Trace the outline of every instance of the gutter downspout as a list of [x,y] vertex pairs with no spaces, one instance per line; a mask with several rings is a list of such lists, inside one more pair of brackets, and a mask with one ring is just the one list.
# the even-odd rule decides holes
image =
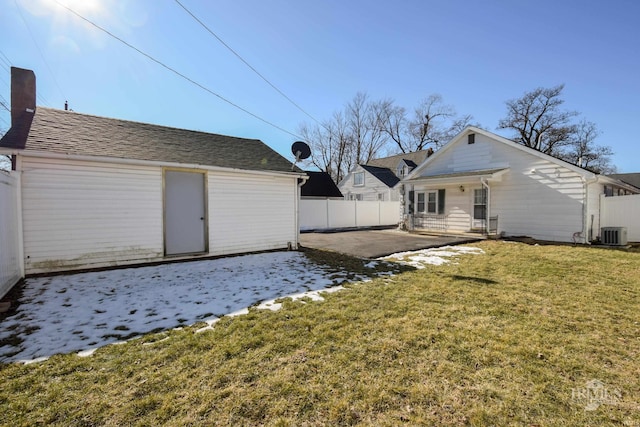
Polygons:
[[486,188],[487,194],[486,216],[485,225],[485,235],[489,235],[490,227],[491,209],[490,211],[491,202],[490,204],[491,199],[490,196],[491,192],[490,191],[490,187],[488,184],[487,180],[485,178],[481,178],[480,181],[484,188]]
[[[582,179],[584,187],[584,193],[585,195],[583,204],[582,215],[582,234],[585,244],[590,243],[589,239],[593,240],[593,230],[587,230],[588,225],[589,203],[589,185],[598,181],[597,176],[590,180],[583,176]],[[600,215],[601,211],[600,204],[598,209],[599,219],[600,224]]]
[[295,243],[295,248],[291,248],[296,250],[299,248],[300,234],[300,230],[299,209],[301,194],[301,187],[306,183],[309,178],[308,174],[303,176],[304,177],[297,178],[301,181],[297,183],[295,191],[296,193],[295,202],[295,219],[294,223],[296,240]]

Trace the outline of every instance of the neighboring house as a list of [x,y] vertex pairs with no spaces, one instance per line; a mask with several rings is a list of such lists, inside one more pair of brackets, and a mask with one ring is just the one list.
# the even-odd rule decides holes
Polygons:
[[35,77],[32,71],[12,68],[12,128],[0,141],[0,153],[12,155],[13,175],[19,178],[19,207],[22,220],[20,237],[24,261],[24,273],[31,274],[240,253],[275,249],[298,248],[298,227],[299,179],[307,179],[303,172],[292,172],[292,164],[261,141],[206,133],[89,115],[35,106]]
[[[610,178],[622,181],[632,185],[640,190],[640,173],[622,173],[620,174],[612,174],[608,175]],[[607,188],[606,192],[608,196],[613,196],[613,188]],[[630,193],[625,192],[624,196],[625,195]],[[618,195],[622,195],[624,194],[616,194]]]
[[589,171],[478,128],[468,127],[411,172],[400,184],[405,194],[405,224],[409,229],[445,232],[472,232],[485,233],[489,231],[509,236],[527,236],[542,240],[573,242],[588,242],[596,239],[600,232],[600,195],[609,192],[613,194],[634,194],[640,191],[628,183]]
[[319,171],[306,171],[308,178],[301,188],[301,199],[343,199],[343,196],[331,177],[328,173]]
[[347,200],[390,201],[400,201],[400,193],[396,184],[426,158],[434,151],[430,149],[401,154],[369,161],[366,165],[359,165],[349,172],[338,185],[340,190]]

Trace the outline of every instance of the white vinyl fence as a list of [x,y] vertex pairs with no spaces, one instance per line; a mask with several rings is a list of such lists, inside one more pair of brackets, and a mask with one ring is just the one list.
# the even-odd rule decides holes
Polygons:
[[637,195],[632,195],[609,197],[601,196],[601,202],[600,223],[601,227],[627,227],[627,240],[630,242],[640,242],[640,194]]
[[10,176],[7,172],[0,171],[0,298],[6,294],[22,277],[20,257],[19,238],[18,195],[18,185],[17,178]]
[[320,229],[329,229],[396,225],[400,222],[400,201],[366,201],[344,200],[322,200],[302,199],[300,203],[300,212],[299,219],[301,231]]

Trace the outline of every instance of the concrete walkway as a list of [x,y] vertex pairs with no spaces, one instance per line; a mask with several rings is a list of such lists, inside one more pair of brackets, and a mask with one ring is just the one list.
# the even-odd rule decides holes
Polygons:
[[476,238],[465,236],[437,236],[413,234],[396,230],[359,230],[353,231],[322,233],[300,233],[300,242],[303,247],[328,250],[362,258],[378,258],[395,253],[471,242],[481,240],[481,237]]

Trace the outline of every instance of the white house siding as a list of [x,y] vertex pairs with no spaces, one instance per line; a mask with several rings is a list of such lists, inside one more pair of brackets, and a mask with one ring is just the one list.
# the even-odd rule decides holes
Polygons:
[[[573,233],[583,231],[583,202],[585,194],[582,177],[579,173],[553,162],[497,141],[492,140],[481,134],[476,134],[475,144],[467,144],[466,137],[444,152],[423,170],[425,175],[437,175],[496,168],[509,168],[500,181],[489,182],[490,189],[490,216],[499,216],[498,229],[508,235],[525,235],[541,240],[572,241]],[[447,199],[445,207],[450,214],[454,212],[462,225],[464,216],[464,204],[460,204],[461,209],[455,210],[449,203],[455,203],[455,191],[447,191]],[[481,186],[480,179],[476,177],[468,177],[468,195],[472,197],[472,188]],[[433,189],[438,188],[438,184],[434,184]]]
[[68,160],[57,160],[23,157],[21,165],[25,269],[26,274],[109,266],[142,262],[163,259],[162,211],[162,170],[158,167],[147,167]]
[[18,196],[19,186],[18,177],[0,171],[0,299],[22,278],[20,242],[19,244],[19,237],[20,223],[19,216],[19,203]]
[[467,186],[464,192],[460,191],[459,186],[442,186],[445,190],[445,212],[447,216],[447,226],[449,230],[465,232],[470,230],[471,226],[473,207],[473,190]]
[[289,244],[297,248],[298,235],[296,213],[297,182],[296,178],[270,176],[247,173],[216,173],[208,173],[209,249],[210,255],[220,255],[265,250],[287,248]]
[[[355,170],[349,173],[338,185],[339,189],[347,200],[349,194],[362,194],[362,201],[399,201],[399,191],[391,189],[385,184],[370,173],[359,166]],[[364,172],[364,185],[359,186],[355,186],[353,175],[358,172]],[[383,199],[379,199],[379,194],[383,194]]]

